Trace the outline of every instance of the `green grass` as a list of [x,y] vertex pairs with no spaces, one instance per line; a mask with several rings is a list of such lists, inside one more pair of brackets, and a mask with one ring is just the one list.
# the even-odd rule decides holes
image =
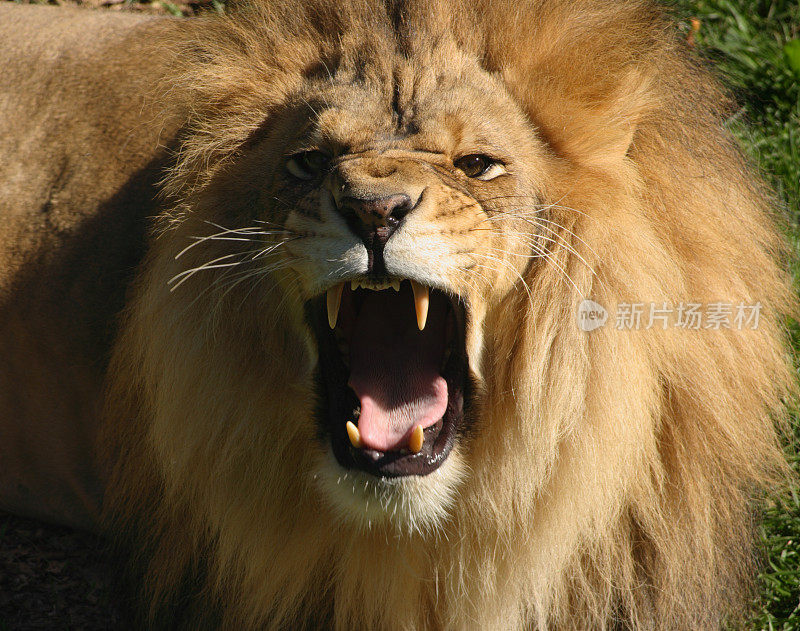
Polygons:
[[790,207],[793,220],[797,221],[800,196],[800,3],[796,0],[676,0],[679,15],[683,20],[682,27],[689,32],[689,18],[694,17],[699,20],[699,30],[694,36],[698,50],[716,64],[742,105],[742,110],[731,120],[731,126],[740,137],[754,160],[769,176]]
[[[694,44],[702,55],[713,61],[742,106],[729,123],[747,152],[781,196],[789,221],[788,236],[797,254],[791,268],[800,291],[800,0],[672,0],[683,32],[688,36],[695,18]],[[750,625],[752,629],[800,631],[800,490],[795,488],[784,496],[770,500],[765,507],[760,535],[766,560],[759,577],[759,595],[755,605],[756,613]],[[800,479],[800,418],[796,413],[792,419],[792,435],[786,441],[786,452]],[[792,331],[795,351],[800,358],[800,328],[795,324]]]

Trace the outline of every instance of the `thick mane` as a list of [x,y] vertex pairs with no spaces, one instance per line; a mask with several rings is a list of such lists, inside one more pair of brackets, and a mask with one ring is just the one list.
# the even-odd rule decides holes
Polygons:
[[[192,94],[188,133],[164,188],[170,203],[138,282],[112,365],[106,442],[114,473],[107,501],[108,529],[136,549],[156,620],[181,601],[189,624],[277,628],[492,629],[714,628],[740,614],[752,568],[751,500],[785,471],[774,425],[794,388],[782,323],[795,309],[770,196],[742,158],[723,122],[729,102],[714,80],[675,39],[666,18],[649,2],[491,0],[471,2],[266,2],[238,7],[229,17],[199,21],[183,43],[171,43],[179,66],[169,89]],[[449,519],[431,533],[403,533],[379,526],[356,533],[340,522],[304,475],[323,454],[315,441],[309,367],[315,358],[300,330],[303,304],[277,279],[262,296],[210,291],[170,293],[165,283],[182,269],[173,259],[190,220],[213,220],[223,198],[227,214],[252,201],[255,166],[240,158],[254,138],[269,137],[271,116],[306,77],[334,72],[341,58],[399,50],[413,58],[442,47],[458,48],[501,79],[549,151],[545,198],[559,240],[544,263],[534,266],[485,322],[484,397],[479,421],[464,461],[469,470]],[[595,299],[613,315],[622,303],[761,303],[758,328],[618,330],[613,323],[587,334],[576,326],[576,309],[583,298]]]

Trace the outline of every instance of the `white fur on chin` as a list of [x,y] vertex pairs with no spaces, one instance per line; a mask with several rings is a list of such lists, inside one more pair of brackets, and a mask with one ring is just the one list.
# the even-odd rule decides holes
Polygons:
[[314,472],[313,481],[344,522],[354,525],[358,530],[368,530],[374,527],[389,525],[406,534],[435,532],[448,517],[459,487],[466,476],[467,468],[456,446],[441,466],[429,475],[382,479],[361,471],[344,469],[329,450]]

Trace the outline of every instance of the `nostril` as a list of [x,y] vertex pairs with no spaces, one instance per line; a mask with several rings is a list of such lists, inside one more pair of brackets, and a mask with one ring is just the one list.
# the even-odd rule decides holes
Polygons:
[[407,194],[401,193],[378,198],[364,198],[346,197],[342,198],[339,204],[339,210],[346,218],[360,222],[368,229],[376,229],[382,227],[396,228],[401,220],[411,209],[413,205],[410,198]]
[[414,205],[411,199],[408,195],[402,194],[402,200],[398,200],[397,204],[393,209],[391,217],[395,219],[399,223],[410,211]]
[[359,198],[347,195],[339,200],[338,210],[348,225],[352,232],[360,238],[366,247],[368,258],[368,273],[385,274],[385,263],[383,259],[383,250],[388,240],[399,227],[403,219],[415,205],[410,196],[404,193],[400,193],[383,197],[367,198]]

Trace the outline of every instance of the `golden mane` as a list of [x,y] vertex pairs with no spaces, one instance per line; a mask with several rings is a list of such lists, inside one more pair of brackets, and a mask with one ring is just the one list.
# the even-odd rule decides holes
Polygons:
[[[106,495],[107,531],[131,554],[153,622],[166,624],[178,605],[186,628],[487,629],[713,629],[740,615],[753,570],[751,500],[784,471],[775,426],[795,383],[784,343],[783,318],[795,312],[794,295],[780,264],[786,250],[772,218],[774,200],[744,160],[723,123],[729,102],[715,80],[676,40],[664,15],[650,2],[539,0],[452,2],[270,2],[243,5],[228,17],[200,20],[174,49],[179,71],[168,87],[192,104],[186,134],[164,187],[170,210],[162,216],[132,296],[111,366],[105,445],[114,472]],[[404,53],[412,64],[426,51],[448,46],[475,60],[507,88],[547,150],[543,192],[558,237],[544,265],[531,265],[500,305],[484,305],[479,421],[460,463],[463,479],[448,515],[429,530],[405,532],[377,524],[361,530],[342,520],[308,479],[323,456],[315,434],[312,371],[315,354],[302,330],[302,301],[279,276],[261,296],[232,292],[168,292],[191,219],[214,221],[223,204],[232,217],[253,200],[251,191],[259,166],[247,148],[269,136],[271,115],[307,77],[326,77],[346,58]],[[758,328],[620,330],[611,324],[587,334],[575,325],[581,298],[596,300],[611,313],[629,303],[761,303]]]

